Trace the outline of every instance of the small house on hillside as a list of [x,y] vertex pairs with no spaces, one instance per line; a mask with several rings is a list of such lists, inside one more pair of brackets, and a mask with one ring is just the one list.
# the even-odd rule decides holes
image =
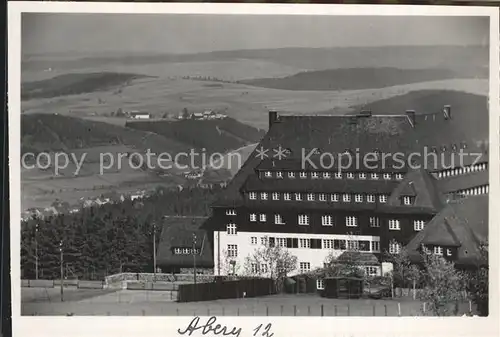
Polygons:
[[151,114],[147,112],[132,111],[128,113],[130,117],[130,118],[135,119],[149,119],[151,118]]
[[191,119],[200,120],[204,118],[204,114],[202,113],[192,113],[190,116]]
[[157,251],[157,265],[163,272],[174,273],[178,273],[183,269],[192,269],[196,262],[197,273],[201,273],[205,270],[212,270],[214,266],[212,249],[208,234],[201,226],[205,221],[206,217],[170,216],[164,218],[161,232],[159,245]]

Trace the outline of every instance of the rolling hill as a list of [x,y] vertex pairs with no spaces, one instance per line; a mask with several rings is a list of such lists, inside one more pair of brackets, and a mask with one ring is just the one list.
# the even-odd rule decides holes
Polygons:
[[457,78],[488,78],[487,68],[474,70],[463,69],[459,70],[439,69],[403,69],[384,67],[386,68],[351,68],[301,72],[294,75],[281,78],[266,78],[238,81],[247,85],[268,88],[286,90],[309,91],[328,91],[351,90],[382,88],[392,86],[437,80]]
[[112,89],[119,86],[128,84],[133,80],[152,76],[125,73],[103,72],[97,72],[95,73],[70,73],[53,77],[52,78],[29,82],[25,82],[21,84],[21,99],[26,100],[36,98],[47,98],[87,93]]

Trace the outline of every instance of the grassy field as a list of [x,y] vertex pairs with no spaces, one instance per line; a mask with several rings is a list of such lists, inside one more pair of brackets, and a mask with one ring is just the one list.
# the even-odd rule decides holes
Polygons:
[[[310,294],[286,294],[254,298],[222,300],[203,302],[179,303],[175,302],[175,293],[156,291],[133,291],[121,290],[110,292],[103,290],[65,290],[65,302],[60,302],[59,289],[40,289],[22,288],[22,304],[21,309],[22,315],[64,315],[71,313],[75,315],[150,316],[203,316],[207,315],[230,316],[322,316],[358,316],[424,316],[423,303],[405,298],[388,299],[384,300],[356,299],[329,299]],[[462,303],[459,309],[460,313],[468,312],[468,304]]]

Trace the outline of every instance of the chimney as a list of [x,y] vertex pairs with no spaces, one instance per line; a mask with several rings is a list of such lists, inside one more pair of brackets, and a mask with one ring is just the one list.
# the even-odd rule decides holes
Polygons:
[[269,110],[269,127],[270,129],[271,125],[275,123],[278,119],[278,112],[275,110]]
[[445,119],[447,120],[452,118],[451,111],[451,106],[449,105],[445,105],[443,109],[443,114]]
[[416,123],[415,112],[414,110],[408,110],[407,109],[406,114],[412,127],[415,127]]

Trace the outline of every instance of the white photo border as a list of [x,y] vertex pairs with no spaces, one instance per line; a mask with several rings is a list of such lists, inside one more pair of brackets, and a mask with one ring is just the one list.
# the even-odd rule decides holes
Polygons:
[[[330,317],[217,317],[217,323],[227,325],[230,329],[235,326],[243,328],[240,336],[253,336],[253,329],[260,324],[273,323],[274,337],[312,335],[362,336],[366,335],[437,336],[499,336],[499,330],[499,263],[498,244],[499,234],[498,225],[492,221],[500,218],[499,161],[500,96],[499,65],[499,10],[494,7],[457,6],[359,5],[264,4],[159,3],[12,2],[8,2],[8,78],[9,154],[11,234],[11,267],[12,329],[14,336],[64,337],[93,336],[167,336],[178,335],[177,330],[187,326],[193,317],[61,317],[21,316],[20,245],[21,202],[20,135],[21,13],[27,12],[48,13],[103,13],[180,14],[291,15],[410,16],[488,16],[490,20],[490,52],[489,107],[490,119],[489,204],[490,312],[489,317],[449,317],[445,318],[429,317]],[[201,331],[192,334],[200,336]]]

